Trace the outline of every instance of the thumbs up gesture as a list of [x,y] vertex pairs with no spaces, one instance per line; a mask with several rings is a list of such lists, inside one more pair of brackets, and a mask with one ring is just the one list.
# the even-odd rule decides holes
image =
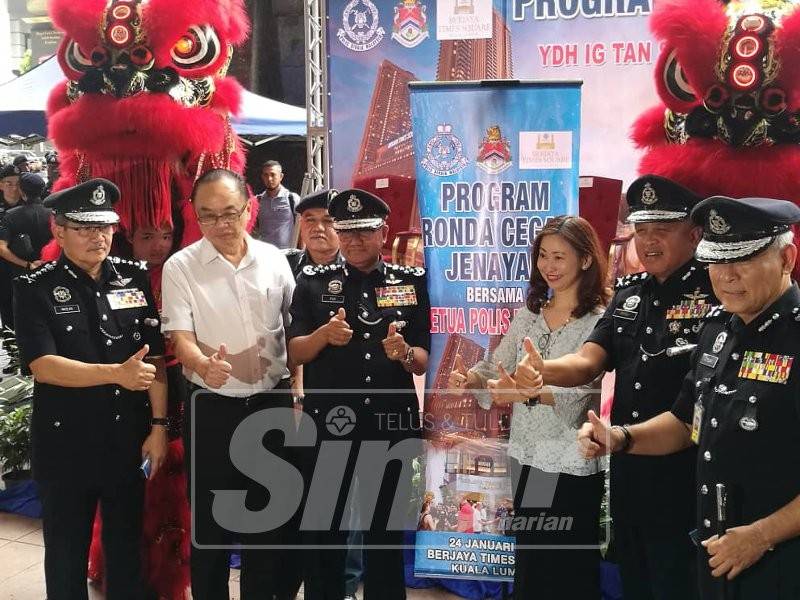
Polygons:
[[594,411],[590,410],[587,414],[589,421],[583,424],[579,430],[577,435],[579,450],[584,457],[588,459],[594,458],[617,451],[624,445],[625,437],[621,431],[610,427],[600,419]]
[[493,403],[501,406],[515,402],[524,402],[528,396],[524,395],[519,389],[514,379],[506,370],[500,362],[497,366],[500,378],[487,380],[486,385]]
[[517,387],[527,398],[535,397],[539,394],[544,383],[541,372],[544,366],[544,362],[541,356],[534,346],[530,338],[526,337],[523,342],[523,347],[525,351],[525,355],[518,364],[514,376]]
[[135,391],[143,391],[147,390],[155,379],[156,369],[154,365],[147,363],[143,360],[149,351],[149,345],[145,344],[141,349],[134,354],[118,367],[118,372],[117,383],[128,390]]
[[382,344],[387,357],[391,360],[399,361],[404,360],[409,348],[402,335],[397,330],[397,324],[393,322],[389,324],[386,338],[382,340]]
[[344,346],[352,339],[353,332],[346,320],[346,312],[344,308],[340,307],[337,312],[324,327],[327,344],[337,346]]
[[232,370],[232,366],[227,360],[227,348],[225,344],[221,344],[217,352],[206,360],[204,372],[199,373],[207,386],[211,389],[216,389],[222,387],[227,381]]

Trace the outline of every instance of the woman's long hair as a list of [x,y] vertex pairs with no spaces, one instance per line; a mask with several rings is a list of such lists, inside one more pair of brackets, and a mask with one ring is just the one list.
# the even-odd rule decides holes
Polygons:
[[585,270],[581,270],[577,295],[579,301],[571,316],[580,318],[597,307],[607,305],[611,293],[605,285],[605,280],[607,269],[607,261],[596,232],[589,222],[581,217],[569,216],[559,216],[549,220],[534,240],[531,251],[532,266],[530,284],[526,302],[527,308],[537,315],[548,298],[548,284],[537,268],[537,261],[542,241],[547,235],[558,235],[568,242],[578,255],[581,266],[587,256],[591,258],[591,265]]

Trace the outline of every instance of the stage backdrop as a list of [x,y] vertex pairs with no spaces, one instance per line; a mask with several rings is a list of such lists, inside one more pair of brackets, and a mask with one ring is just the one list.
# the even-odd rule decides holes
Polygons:
[[567,79],[584,81],[581,156],[582,174],[623,179],[626,185],[635,177],[638,156],[627,136],[634,119],[641,111],[657,102],[652,72],[659,51],[648,30],[647,20],[653,6],[653,0],[418,0],[327,0],[330,98],[332,185],[340,189],[354,183],[380,191],[381,186],[393,188],[397,179],[415,176],[407,84],[414,80],[439,81],[497,79]]
[[[581,91],[580,82],[469,82],[461,83],[420,83],[410,86],[417,185],[431,305],[432,347],[427,373],[426,432],[431,443],[426,462],[427,495],[437,524],[436,531],[418,531],[415,566],[417,576],[513,580],[513,539],[503,536],[502,517],[512,498],[505,453],[510,423],[510,409],[480,409],[473,394],[447,393],[448,377],[458,353],[469,367],[489,356],[506,332],[516,310],[523,306],[531,269],[530,244],[550,216],[577,213]],[[483,503],[486,513],[485,533],[464,535],[465,507],[459,527],[459,504],[465,497]]]

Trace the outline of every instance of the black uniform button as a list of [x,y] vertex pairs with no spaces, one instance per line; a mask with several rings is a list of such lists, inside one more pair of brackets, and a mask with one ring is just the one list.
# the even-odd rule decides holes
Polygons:
[[713,428],[717,428],[718,424],[718,420],[716,418],[712,418],[710,421],[711,427]]
[[119,389],[115,389],[114,393],[116,395],[114,396],[119,396],[120,394],[121,393]]
[[704,519],[703,522],[703,526],[706,528],[710,528],[711,526],[711,521],[708,519]]
[[368,298],[368,293],[364,292],[363,295],[364,298]]
[[648,334],[652,334],[653,332],[653,328],[648,326],[646,329],[646,333]]
[[111,346],[113,342],[111,341],[113,340],[108,339],[107,338],[106,343],[107,346]]
[[66,329],[67,332],[71,332],[73,330],[73,326],[69,325],[67,325],[65,329]]
[[751,396],[748,398],[748,402],[752,403],[750,404],[755,404],[757,401],[757,397],[755,396]]
[[313,413],[316,414],[320,413],[319,412],[319,410],[315,408],[314,410],[313,408]]
[[701,494],[703,495],[707,495],[708,493],[708,488],[706,484],[703,484],[700,489]]
[[370,397],[366,397],[364,400],[364,404],[367,405],[369,405],[371,401],[371,399]]
[[365,332],[363,335],[364,340],[365,339],[369,339],[370,338],[370,334],[369,332]]
[[616,333],[620,333],[624,330],[623,329],[622,327],[617,327],[616,331],[618,332]]
[[637,390],[641,390],[642,388],[642,386],[640,382],[635,382],[634,385],[634,389]]
[[372,382],[371,381],[371,376],[366,376],[365,378],[365,382],[368,383]]
[[104,314],[100,316],[103,321],[107,321],[108,320],[108,316],[106,314]]
[[329,311],[329,316],[332,316],[330,317],[334,316],[335,312],[334,314],[334,311]]
[[649,359],[648,355],[644,354],[643,354],[641,358],[642,361],[645,362]]
[[712,455],[710,451],[706,450],[703,455],[703,459],[707,462],[710,462],[712,459]]
[[53,424],[56,428],[60,427],[61,425],[60,421],[55,421]]
[[660,306],[660,301],[657,299],[653,301],[653,306],[657,307]]
[[371,355],[370,353],[366,353],[364,356],[364,357],[366,360],[370,360],[371,359]]
[[731,359],[735,361],[738,361],[740,357],[741,356],[737,353],[732,353],[731,355]]
[[118,413],[116,416],[115,414],[115,421],[120,421],[121,417]]
[[632,418],[637,419],[639,416],[639,412],[637,411],[633,411],[632,414]]
[[96,296],[99,298],[101,296],[100,292],[96,292]]

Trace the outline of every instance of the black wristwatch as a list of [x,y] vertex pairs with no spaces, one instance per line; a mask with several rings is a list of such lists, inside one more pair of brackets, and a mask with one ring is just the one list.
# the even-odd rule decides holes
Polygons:
[[536,406],[539,402],[539,398],[538,396],[536,397],[531,397],[526,400],[525,403],[526,406],[531,407]]
[[153,417],[155,418],[151,418],[150,423],[151,426],[155,426],[158,425],[162,426],[169,427],[169,419],[167,418],[159,418]]
[[624,436],[624,441],[623,445],[618,452],[622,453],[626,453],[629,449],[632,443],[632,436],[626,425],[614,425],[611,429],[621,430]]

